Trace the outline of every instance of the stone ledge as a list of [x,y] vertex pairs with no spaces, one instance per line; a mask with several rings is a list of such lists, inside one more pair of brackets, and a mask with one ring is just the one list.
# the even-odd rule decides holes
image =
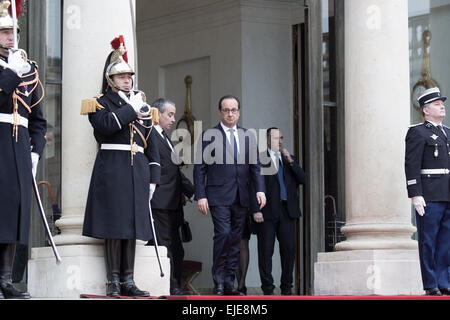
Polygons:
[[[57,266],[51,247],[35,248],[31,249],[31,258],[28,263],[28,290],[33,298],[59,298],[78,299],[81,293],[105,295],[106,273],[103,252],[103,245],[68,245],[57,247],[62,260],[61,264]],[[138,287],[144,290],[150,291],[151,295],[158,296],[169,294],[170,280],[170,264],[165,247],[158,247],[164,273],[164,277],[160,277],[160,271],[154,247],[146,246],[136,246],[135,273],[135,281]]]

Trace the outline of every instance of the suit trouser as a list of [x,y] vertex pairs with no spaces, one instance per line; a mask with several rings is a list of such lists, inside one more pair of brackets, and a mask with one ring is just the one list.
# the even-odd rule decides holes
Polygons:
[[167,254],[170,260],[171,271],[170,276],[170,289],[180,288],[181,274],[182,265],[184,257],[184,251],[181,239],[180,238],[179,230],[181,219],[181,211],[177,210],[169,210],[153,209],[152,212],[155,223],[155,231],[157,236],[158,244],[167,247]]
[[440,202],[426,201],[425,215],[421,216],[416,213],[416,218],[421,268],[422,280],[424,289],[439,288],[443,289],[450,287],[450,202]]
[[290,290],[293,286],[293,276],[295,253],[295,220],[289,217],[286,206],[282,205],[282,212],[280,212],[279,217],[272,220],[266,220],[262,223],[257,225],[258,251],[258,264],[261,282],[261,287],[264,293],[269,293],[273,291],[274,287],[274,280],[272,276],[272,259],[274,251],[275,237],[278,239],[279,245],[281,265],[282,273],[281,272],[280,286],[281,290]]
[[222,284],[229,287],[234,287],[235,273],[238,267],[239,256],[240,252],[240,243],[242,236],[245,220],[249,210],[236,202],[230,206],[210,206],[211,215],[213,220],[214,228],[213,260],[212,273],[215,285]]

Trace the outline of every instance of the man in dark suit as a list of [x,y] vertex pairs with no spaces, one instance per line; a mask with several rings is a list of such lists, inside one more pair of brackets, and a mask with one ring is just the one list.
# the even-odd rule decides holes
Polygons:
[[268,151],[261,155],[261,159],[268,159],[267,163],[263,165],[262,171],[265,180],[267,199],[267,204],[260,212],[256,212],[252,215],[256,223],[256,228],[258,243],[258,263],[261,281],[261,287],[265,295],[272,295],[274,288],[272,273],[272,258],[274,250],[275,237],[279,240],[279,245],[282,271],[280,288],[282,295],[292,295],[295,248],[295,222],[301,215],[297,187],[305,182],[305,174],[292,155],[283,147],[283,134],[278,128],[272,127],[267,130]]
[[151,134],[155,136],[154,141],[157,141],[157,147],[160,153],[161,175],[160,183],[154,193],[151,203],[152,211],[155,222],[155,231],[157,235],[158,244],[168,247],[167,248],[171,266],[170,281],[170,295],[190,295],[192,292],[180,289],[181,271],[184,255],[184,251],[179,232],[180,225],[183,221],[183,209],[184,197],[191,198],[194,193],[194,187],[187,177],[181,172],[179,163],[175,157],[173,146],[165,131],[170,130],[175,121],[176,108],[174,103],[167,99],[160,98],[153,102],[152,107],[157,108],[159,112],[159,124],[155,126]]
[[423,286],[427,295],[450,295],[450,177],[449,173],[450,165],[450,129],[442,125],[446,112],[444,102],[447,97],[442,97],[438,88],[431,88],[424,91],[418,101],[425,119],[424,123],[411,126],[408,130],[405,140],[405,169],[407,190],[416,211],[416,219],[418,235],[419,255]]
[[264,181],[260,173],[260,167],[256,141],[256,137],[249,131],[236,125],[239,119],[240,111],[240,103],[236,97],[228,95],[221,98],[219,102],[219,114],[221,121],[216,127],[203,132],[198,150],[202,151],[201,161],[196,161],[194,168],[195,197],[198,202],[198,210],[205,215],[210,208],[214,226],[213,264],[212,271],[214,286],[214,294],[221,295],[238,295],[242,294],[234,287],[235,274],[238,264],[240,245],[243,229],[249,206],[249,194],[248,190],[250,182],[254,185],[257,203],[261,209],[266,203]]

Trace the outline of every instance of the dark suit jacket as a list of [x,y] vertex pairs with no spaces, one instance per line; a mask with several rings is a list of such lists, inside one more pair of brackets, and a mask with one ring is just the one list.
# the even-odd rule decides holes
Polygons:
[[[290,155],[294,161],[291,165],[282,156],[283,162],[283,175],[285,183],[287,195],[287,207],[288,213],[291,218],[298,218],[301,216],[301,212],[299,204],[299,199],[297,191],[297,186],[305,183],[305,174],[302,168],[298,165],[297,161],[293,155]],[[266,193],[267,205],[261,210],[264,220],[271,220],[277,218],[282,210],[280,198],[280,186],[277,173],[276,171],[272,174],[266,174],[264,177],[266,188]],[[268,163],[262,165],[263,169],[263,173],[271,172],[267,169],[273,164],[272,160]],[[265,154],[261,153],[260,157],[263,157],[271,159],[268,150]],[[251,201],[257,201],[253,197]],[[252,203],[252,209],[256,206]]]
[[[227,139],[226,134],[219,123],[216,127],[205,131],[202,135],[201,146],[197,149],[202,151],[201,163],[194,166],[194,173],[195,195],[196,200],[207,197],[209,206],[227,206],[234,203],[236,195],[238,191],[241,206],[245,207],[249,207],[249,185],[251,181],[254,186],[255,192],[265,192],[264,180],[260,173],[261,169],[259,162],[259,158],[256,141],[256,137],[247,130],[237,126],[239,139],[239,158],[237,164],[232,162],[232,155],[230,158],[230,153],[231,147]],[[207,158],[208,153],[216,160],[210,164]]]
[[156,141],[160,156],[161,172],[160,184],[157,187],[152,198],[151,203],[152,209],[177,210],[182,207],[183,195],[186,195],[190,199],[194,193],[194,187],[191,182],[181,171],[178,164],[173,163],[171,156],[173,152],[167,143],[157,131],[154,127],[151,133],[154,137],[153,141]]

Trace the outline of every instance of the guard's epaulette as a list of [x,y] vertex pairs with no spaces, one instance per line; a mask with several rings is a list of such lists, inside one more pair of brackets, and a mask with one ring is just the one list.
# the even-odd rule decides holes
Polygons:
[[159,123],[159,113],[157,108],[153,107],[151,107],[150,110],[150,115],[152,122],[153,125],[158,125]]
[[97,111],[97,109],[104,109],[104,107],[99,103],[97,99],[101,97],[104,94],[99,94],[98,96],[94,98],[90,98],[84,99],[82,101],[81,111],[80,113],[81,115],[85,115],[91,113],[93,113]]
[[407,128],[410,128],[421,125],[422,124],[424,123],[418,123],[416,124],[411,125]]

